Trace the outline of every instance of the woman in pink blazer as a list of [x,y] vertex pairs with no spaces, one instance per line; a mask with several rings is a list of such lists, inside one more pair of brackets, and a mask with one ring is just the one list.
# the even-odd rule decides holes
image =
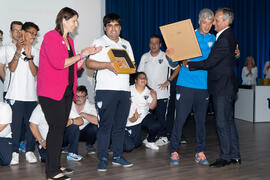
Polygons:
[[81,50],[80,54],[75,54],[74,44],[72,39],[70,38],[69,34],[74,31],[78,24],[77,20],[78,18],[78,13],[71,8],[65,7],[58,14],[56,20],[56,28],[53,30],[45,34],[41,47],[40,52],[39,68],[37,78],[37,91],[39,99],[39,102],[45,115],[46,120],[49,126],[49,129],[46,140],[42,139],[38,142],[41,144],[46,143],[47,154],[46,161],[46,176],[50,179],[58,179],[62,180],[71,178],[65,175],[68,170],[69,174],[71,170],[60,168],[60,158],[64,132],[68,119],[71,108],[72,100],[76,98],[77,78],[77,70],[80,69],[86,59],[86,56],[97,53],[101,50],[101,46],[97,48],[93,46]]

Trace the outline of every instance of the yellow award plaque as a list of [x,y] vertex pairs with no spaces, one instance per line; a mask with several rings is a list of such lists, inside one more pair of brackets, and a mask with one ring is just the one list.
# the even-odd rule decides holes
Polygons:
[[128,54],[128,52],[124,49],[115,49],[113,48],[108,51],[108,55],[112,63],[113,62],[114,62],[114,66],[117,72],[117,73],[122,74],[131,74],[135,72],[136,70],[136,68]]

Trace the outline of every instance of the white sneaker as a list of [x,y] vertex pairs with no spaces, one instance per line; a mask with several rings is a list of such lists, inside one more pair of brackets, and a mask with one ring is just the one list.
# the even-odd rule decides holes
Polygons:
[[145,145],[146,147],[151,149],[154,150],[159,150],[159,147],[153,142],[147,142]]
[[148,142],[147,138],[146,137],[143,141],[143,144],[147,144]]
[[25,156],[28,163],[36,163],[37,161],[37,159],[33,152],[29,151],[27,152],[26,152]]
[[72,153],[68,153],[67,158],[67,160],[78,161],[82,160],[83,158],[83,157],[77,154]]
[[169,141],[167,137],[161,137],[155,142],[157,146],[161,146],[165,145],[169,143]]
[[19,153],[13,152],[12,155],[12,161],[11,159],[10,165],[15,165],[19,164]]

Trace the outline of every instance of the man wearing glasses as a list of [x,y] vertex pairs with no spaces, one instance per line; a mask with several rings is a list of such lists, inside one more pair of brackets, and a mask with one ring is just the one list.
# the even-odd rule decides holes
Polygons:
[[[69,119],[66,126],[63,145],[67,147],[68,154],[67,157],[68,160],[79,161],[82,159],[82,156],[78,155],[78,144],[79,140],[86,141],[86,147],[88,154],[94,154],[95,150],[93,147],[96,139],[97,125],[98,124],[97,117],[97,113],[94,104],[90,104],[88,100],[88,95],[87,90],[85,86],[77,86],[76,101],[72,103],[72,108],[70,114]],[[48,131],[48,125],[43,112],[39,104],[33,112],[30,119],[30,126],[31,130],[37,141],[39,143],[38,150],[41,157],[41,161],[44,162],[46,161],[46,139]]]
[[1,79],[4,83],[3,96],[4,101],[5,101],[5,97],[8,87],[10,79],[10,72],[7,65],[7,61],[6,57],[9,55],[6,56],[6,49],[8,49],[12,47],[13,45],[13,48],[16,48],[16,44],[19,39],[20,35],[21,37],[22,22],[18,21],[12,21],[10,27],[10,33],[12,40],[13,41],[9,44],[5,46],[1,46],[0,49],[0,75]]
[[29,123],[29,119],[33,111],[37,104],[36,81],[36,76],[38,68],[39,56],[39,50],[33,47],[33,43],[36,38],[37,32],[39,31],[39,27],[35,24],[31,22],[25,22],[22,26],[22,30],[18,29],[13,29],[11,33],[15,33],[16,37],[16,45],[13,45],[6,47],[5,55],[7,64],[10,71],[10,79],[8,85],[7,92],[5,97],[7,101],[10,105],[12,109],[12,121],[11,125],[13,144],[13,149],[11,165],[15,165],[19,163],[19,145],[23,123],[25,125],[26,133],[26,152],[25,156],[28,163],[36,163],[37,160],[34,154],[35,146],[35,140],[30,130]]
[[[87,154],[95,154],[95,150],[93,146],[96,140],[96,135],[98,127],[97,112],[94,104],[90,104],[88,100],[88,94],[87,90],[85,86],[78,86],[77,88],[76,99],[77,100],[72,103],[72,106],[67,126],[66,130],[65,128],[64,145],[65,145],[69,144],[68,149],[68,154],[67,159],[70,160],[78,161],[82,159],[82,158],[78,153],[78,144],[79,140],[87,142],[86,143]],[[81,122],[80,124],[77,122]],[[73,143],[68,143],[71,142]]]

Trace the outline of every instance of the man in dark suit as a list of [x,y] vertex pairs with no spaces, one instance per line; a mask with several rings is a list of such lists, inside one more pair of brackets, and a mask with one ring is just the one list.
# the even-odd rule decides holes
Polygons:
[[213,102],[215,111],[216,119],[216,123],[219,140],[220,150],[220,157],[213,163],[209,165],[212,167],[221,167],[228,165],[232,163],[237,164],[241,164],[237,129],[236,129],[233,112],[234,97],[235,97],[237,90],[237,84],[234,71],[234,60],[236,45],[237,45],[232,28],[230,26],[233,21],[233,13],[230,9],[226,8],[217,9],[214,20],[215,31],[217,31],[216,40],[214,45],[211,50],[211,52],[207,59],[203,61],[193,62],[188,62],[186,66],[191,70],[200,70],[198,69],[208,70],[208,88],[209,94],[213,94]]

